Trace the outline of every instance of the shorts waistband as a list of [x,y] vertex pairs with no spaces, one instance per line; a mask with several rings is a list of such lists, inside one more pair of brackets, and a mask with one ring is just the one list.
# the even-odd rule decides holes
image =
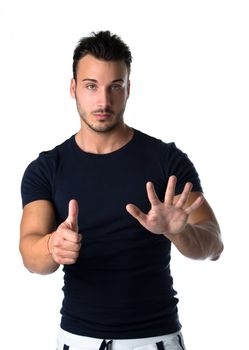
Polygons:
[[[166,335],[144,338],[128,339],[102,339],[83,336],[76,335],[59,328],[58,340],[60,343],[64,343],[76,348],[84,346],[85,349],[90,350],[101,349],[104,340],[106,344],[111,343],[111,350],[127,350],[136,348],[142,346],[144,346],[159,342],[168,342],[172,340],[176,337],[181,334],[181,331],[177,332]],[[107,345],[104,349],[108,349]]]

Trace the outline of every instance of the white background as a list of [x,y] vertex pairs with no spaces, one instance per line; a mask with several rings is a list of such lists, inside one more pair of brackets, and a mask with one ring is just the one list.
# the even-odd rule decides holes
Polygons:
[[68,1],[60,0],[0,0],[0,55],[1,175],[1,215],[0,294],[1,342],[7,350],[54,350],[62,295],[62,271],[49,276],[33,275],[24,269],[18,250],[19,228],[21,213],[20,184],[23,172],[30,161],[37,157],[39,151],[51,149],[78,130],[79,122],[74,102],[69,95],[69,84],[71,76],[72,52],[78,40],[92,31],[109,29],[121,36],[130,47],[134,57],[131,78],[131,94],[125,117],[128,124],[165,141],[173,141],[187,153],[196,166],[202,181],[206,197],[213,208],[220,223],[226,248],[218,262],[203,261],[199,262],[188,260],[173,249],[172,268],[180,300],[179,308],[187,350],[215,350],[248,348],[248,295],[248,132],[249,55],[248,46],[249,26],[247,1],[196,0],[164,1],[72,0]]

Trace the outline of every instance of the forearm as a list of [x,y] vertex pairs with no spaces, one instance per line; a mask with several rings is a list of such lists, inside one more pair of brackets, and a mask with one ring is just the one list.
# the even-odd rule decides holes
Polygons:
[[31,272],[41,274],[43,275],[50,274],[56,271],[60,265],[56,263],[53,259],[52,255],[50,253],[48,248],[49,234],[45,235],[34,234],[30,234],[21,240],[20,245],[20,250],[23,260],[24,266]]
[[181,233],[172,235],[165,235],[176,247],[184,256],[194,259],[204,259],[208,258],[212,260],[217,260],[223,250],[223,245],[218,224],[211,221],[207,221],[199,224],[187,224],[185,228]]

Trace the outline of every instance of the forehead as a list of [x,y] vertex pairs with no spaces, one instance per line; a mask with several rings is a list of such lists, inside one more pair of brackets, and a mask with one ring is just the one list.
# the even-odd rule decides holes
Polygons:
[[79,60],[77,70],[77,79],[94,79],[99,80],[103,79],[114,80],[121,79],[125,80],[128,76],[128,71],[126,65],[124,61],[109,61],[101,60],[96,58],[91,55],[87,55]]

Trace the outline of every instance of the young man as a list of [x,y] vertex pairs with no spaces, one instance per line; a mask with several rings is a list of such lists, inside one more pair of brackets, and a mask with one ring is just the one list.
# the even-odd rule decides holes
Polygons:
[[71,96],[75,99],[81,122],[81,127],[78,133],[50,151],[41,153],[27,168],[22,181],[23,215],[21,225],[20,249],[25,266],[32,272],[43,274],[53,273],[60,265],[64,265],[64,299],[61,311],[62,317],[57,346],[58,350],[73,349],[141,349],[184,349],[180,323],[178,318],[176,293],[173,288],[170,270],[170,250],[172,242],[187,258],[218,260],[223,248],[219,227],[213,212],[203,196],[198,174],[188,157],[172,143],[165,143],[130,127],[124,123],[123,116],[130,89],[129,75],[132,58],[129,49],[118,36],[107,31],[95,33],[79,42],[74,52],[73,71],[74,76],[71,82]]

